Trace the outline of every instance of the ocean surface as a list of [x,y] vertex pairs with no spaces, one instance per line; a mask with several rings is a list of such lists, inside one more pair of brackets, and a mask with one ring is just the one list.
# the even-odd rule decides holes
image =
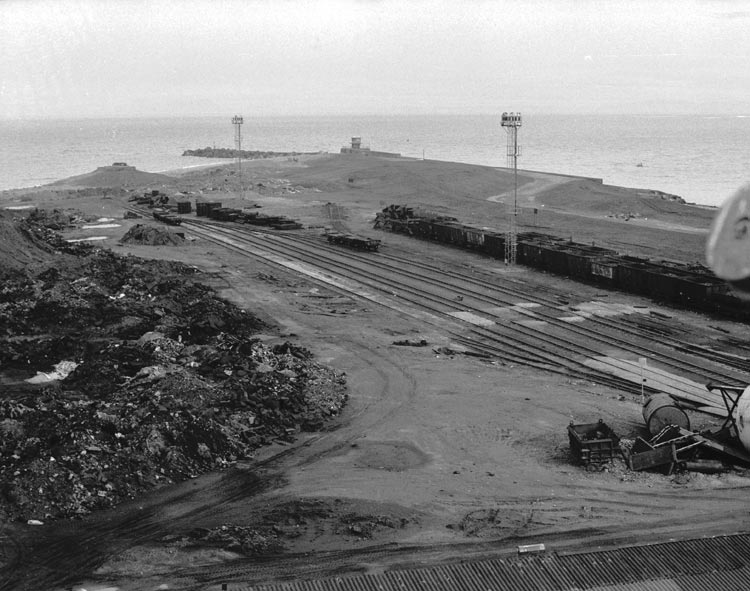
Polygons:
[[[525,112],[518,137],[521,150],[518,167],[524,169],[602,178],[606,184],[659,190],[678,195],[692,203],[718,205],[750,180],[750,116],[612,116],[537,115]],[[52,120],[21,121],[0,119],[0,189],[36,186],[90,171],[119,160],[151,173],[206,164],[208,159],[181,156],[184,150],[210,146],[234,148],[234,131],[230,114],[224,117]],[[336,152],[354,136],[361,136],[364,144],[375,150],[398,152],[404,156],[507,167],[506,147],[507,137],[498,115],[472,115],[281,117],[255,118],[245,115],[242,130],[242,149],[311,152]]]

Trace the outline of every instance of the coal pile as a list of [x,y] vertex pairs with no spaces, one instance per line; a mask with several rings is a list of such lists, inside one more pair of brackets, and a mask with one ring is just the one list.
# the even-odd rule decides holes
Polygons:
[[[270,348],[254,336],[264,326],[255,316],[220,298],[201,282],[198,270],[182,264],[119,256],[101,249],[86,249],[83,255],[39,271],[9,274],[0,291],[0,375],[7,382],[0,403],[0,514],[8,518],[45,520],[80,515],[133,498],[148,489],[220,468],[251,455],[260,446],[275,441],[292,441],[298,431],[315,429],[340,411],[346,399],[344,376],[316,363],[308,351],[290,342]],[[62,379],[33,386],[24,380],[36,372],[49,372],[63,361],[71,373]],[[48,230],[34,226],[31,230],[42,240]]]
[[144,224],[136,224],[121,238],[120,242],[126,244],[157,245],[178,245],[184,243],[184,238],[178,234],[156,227]]

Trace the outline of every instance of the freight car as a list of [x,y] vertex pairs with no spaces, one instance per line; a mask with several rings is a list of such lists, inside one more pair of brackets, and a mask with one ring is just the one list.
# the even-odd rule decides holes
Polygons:
[[213,220],[225,222],[231,222],[269,227],[279,230],[286,230],[299,229],[303,227],[299,222],[284,216],[272,216],[261,214],[255,211],[249,211],[236,208],[222,207],[220,203],[216,202],[212,203],[197,203],[197,216],[206,216]]
[[[625,256],[611,249],[581,244],[555,236],[533,232],[517,234],[517,263],[584,281],[596,283],[691,308],[725,311],[733,316],[747,316],[747,312],[742,312],[737,299],[729,294],[730,287],[703,266]],[[504,261],[507,234],[460,223],[457,219],[437,214],[426,213],[405,205],[390,205],[377,214],[374,227],[419,238],[475,250]]]
[[327,241],[332,244],[341,245],[357,249],[372,251],[376,251],[380,248],[381,241],[376,239],[369,238],[346,233],[330,232],[326,234]]
[[182,222],[182,218],[179,216],[170,212],[169,210],[163,209],[155,209],[153,212],[153,216],[156,220],[169,225],[180,225]]

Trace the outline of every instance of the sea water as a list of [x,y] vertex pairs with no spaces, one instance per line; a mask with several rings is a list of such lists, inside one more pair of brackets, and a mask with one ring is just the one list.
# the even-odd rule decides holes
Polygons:
[[[518,168],[600,178],[607,184],[657,190],[681,196],[689,202],[716,206],[750,180],[750,116],[633,116],[600,115],[584,116],[523,113],[523,124],[517,135],[521,151]],[[49,120],[0,120],[0,189],[34,186],[93,171],[96,167],[121,161],[145,171],[158,172],[205,164],[212,160],[181,156],[184,150],[211,147],[233,148],[235,128],[228,117]],[[351,116],[304,117],[244,117],[242,132],[242,149],[257,150],[336,153],[356,135],[373,150],[397,152],[403,156],[507,167],[507,135],[498,115]]]

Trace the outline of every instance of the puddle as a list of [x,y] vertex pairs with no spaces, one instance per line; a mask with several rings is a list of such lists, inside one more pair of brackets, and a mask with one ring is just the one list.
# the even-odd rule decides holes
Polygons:
[[63,379],[67,377],[79,365],[75,362],[65,360],[58,363],[54,366],[54,371],[48,373],[46,372],[38,372],[34,377],[26,379],[25,381],[32,384],[40,384]]
[[423,452],[413,444],[404,442],[358,442],[356,449],[358,456],[353,465],[359,467],[398,472],[422,466],[429,461],[429,456]]

